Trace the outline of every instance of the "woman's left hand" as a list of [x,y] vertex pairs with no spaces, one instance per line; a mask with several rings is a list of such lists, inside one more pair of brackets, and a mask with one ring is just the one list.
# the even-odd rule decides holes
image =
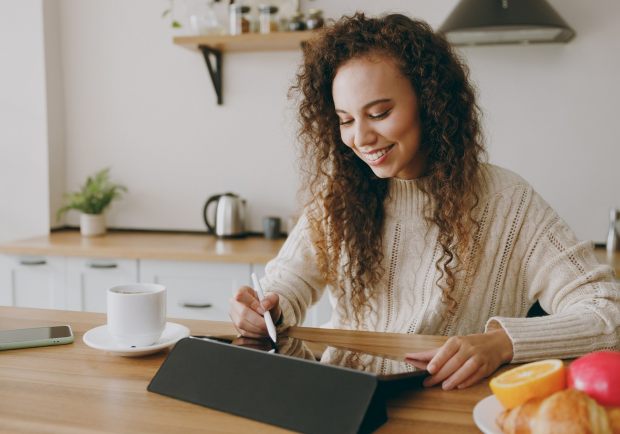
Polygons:
[[442,382],[443,390],[449,390],[455,388],[462,389],[470,386],[490,375],[500,366],[511,361],[513,356],[512,344],[504,329],[500,327],[485,333],[463,336],[450,337],[441,347],[427,351],[405,354],[406,358],[413,364],[428,363],[426,368],[431,375],[424,382],[424,386],[429,387]]

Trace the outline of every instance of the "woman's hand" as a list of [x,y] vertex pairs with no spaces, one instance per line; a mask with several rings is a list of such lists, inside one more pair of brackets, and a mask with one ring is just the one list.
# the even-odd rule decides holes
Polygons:
[[449,390],[455,388],[462,389],[470,386],[490,375],[500,366],[511,361],[513,356],[512,344],[504,329],[500,327],[482,334],[451,337],[439,348],[421,352],[406,354],[406,358],[411,360],[412,364],[417,365],[427,362],[427,369],[431,375],[424,382],[424,386],[430,387],[441,382],[443,390]]
[[263,316],[265,311],[269,310],[275,324],[281,316],[281,309],[279,306],[279,296],[274,293],[266,293],[264,299],[261,304],[255,291],[251,288],[247,286],[242,286],[230,300],[230,307],[229,314],[232,321],[240,335],[245,337],[258,338],[268,336],[266,324]]

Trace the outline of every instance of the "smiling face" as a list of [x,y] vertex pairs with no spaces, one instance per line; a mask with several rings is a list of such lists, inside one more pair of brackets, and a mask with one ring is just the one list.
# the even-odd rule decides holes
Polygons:
[[381,178],[415,179],[423,173],[425,159],[420,150],[421,130],[418,109],[417,98],[410,82],[400,71],[392,59],[384,55],[373,55],[349,60],[338,68],[332,84],[332,91],[335,108],[340,122],[340,130],[342,141],[355,152],[357,156],[367,163],[376,175]]

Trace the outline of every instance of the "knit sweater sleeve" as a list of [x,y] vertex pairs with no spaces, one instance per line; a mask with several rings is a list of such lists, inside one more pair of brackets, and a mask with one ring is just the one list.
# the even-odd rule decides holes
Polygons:
[[597,349],[620,349],[620,287],[614,282],[611,267],[597,263],[591,242],[579,242],[572,231],[542,198],[535,193],[523,224],[536,224],[538,229],[534,233],[521,266],[524,278],[518,290],[525,291],[529,300],[537,300],[549,316],[527,318],[491,317],[487,323],[487,329],[500,325],[506,330],[513,344],[513,362],[521,362],[545,358],[572,358]]
[[304,214],[289,235],[286,241],[277,256],[267,264],[264,277],[261,283],[266,292],[278,293],[283,316],[282,323],[277,327],[283,329],[295,325],[301,325],[304,321],[306,312],[309,307],[320,299],[325,289],[326,285],[318,269],[315,250],[310,238],[310,228],[307,218]]

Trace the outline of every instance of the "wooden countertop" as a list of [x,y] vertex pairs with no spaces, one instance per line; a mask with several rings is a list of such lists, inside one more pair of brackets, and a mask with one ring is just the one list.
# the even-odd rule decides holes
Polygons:
[[195,234],[152,232],[111,231],[100,237],[82,237],[77,230],[63,230],[44,236],[0,244],[0,253],[20,255],[37,255],[66,256],[96,258],[143,259],[228,262],[239,263],[266,263],[277,255],[285,239],[269,240],[259,236],[253,236],[241,239],[221,239],[205,234]]
[[[150,232],[112,231],[101,237],[83,238],[77,230],[63,230],[44,236],[0,244],[0,253],[20,255],[70,256],[94,258],[145,259],[227,262],[232,263],[266,263],[276,256],[284,242],[284,239],[268,240],[260,236],[252,236],[240,239],[221,239],[205,234]],[[597,247],[594,252],[600,263],[609,263],[614,269],[617,277],[620,277],[620,252],[616,252],[609,259],[605,248]]]
[[[123,358],[90,348],[83,343],[82,336],[87,330],[105,323],[105,315],[96,313],[5,307],[0,307],[0,329],[70,324],[74,330],[75,343],[67,345],[4,351],[0,356],[0,419],[3,432],[70,433],[100,434],[107,433],[231,433],[250,432],[258,434],[289,432],[284,429],[148,392],[146,387],[165,358],[166,352],[137,358]],[[478,433],[472,418],[472,410],[477,402],[491,393],[486,381],[467,389],[444,392],[439,386],[428,389],[406,391],[388,401],[388,421],[376,431],[382,433],[420,432],[425,433]],[[363,349],[369,348],[387,355],[401,356],[408,351],[417,351],[437,347],[445,341],[445,337],[303,328],[292,328],[287,334],[307,340]],[[228,334],[233,332],[232,323],[189,320],[173,320],[189,327],[192,334]]]

